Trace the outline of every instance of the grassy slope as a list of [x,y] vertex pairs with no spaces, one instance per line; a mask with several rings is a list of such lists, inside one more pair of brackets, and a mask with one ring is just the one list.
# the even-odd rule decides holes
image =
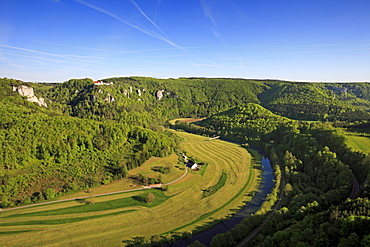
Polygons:
[[[141,166],[136,168],[128,173],[129,177],[140,173],[145,176],[152,178],[156,178],[160,174],[161,174],[163,182],[163,183],[167,183],[172,181],[180,177],[184,174],[185,170],[181,170],[177,168],[176,168],[178,160],[177,154],[173,154],[165,158],[153,157],[152,157]],[[153,172],[153,170],[151,170],[157,167],[170,167],[171,171],[172,172],[168,174],[164,174],[158,173],[160,172]]]
[[347,144],[355,150],[360,151],[366,153],[370,153],[370,137],[368,136],[361,136],[352,134],[348,133],[350,134],[346,134],[347,142]]
[[[134,175],[141,173],[146,176],[153,177],[157,176],[160,173],[155,173],[150,169],[154,166],[171,166],[171,173],[167,174],[162,174],[162,178],[165,183],[173,180],[181,176],[185,171],[174,167],[177,166],[177,154],[173,154],[169,156],[164,158],[152,157],[141,166],[129,171],[129,176]],[[133,184],[133,180],[126,178],[124,179],[117,180],[111,183],[94,188],[90,189],[87,194],[87,191],[83,191],[76,193],[64,196],[58,198],[58,200],[80,197],[91,195],[91,196],[105,193],[125,190],[134,189],[141,187],[140,185]]]
[[[184,139],[182,147],[188,154],[209,164],[203,176],[196,172],[191,172],[182,180],[170,186],[167,195],[173,195],[157,206],[151,207],[136,205],[98,211],[77,213],[72,211],[68,214],[63,214],[40,216],[36,216],[35,213],[64,208],[80,206],[80,202],[72,201],[0,213],[1,222],[8,223],[0,227],[0,246],[31,246],[35,245],[60,246],[71,244],[79,246],[121,246],[123,240],[138,236],[149,236],[169,232],[175,229],[180,232],[188,230],[200,230],[214,221],[224,217],[243,204],[242,202],[250,199],[246,194],[254,191],[257,186],[257,177],[260,172],[252,168],[250,163],[251,157],[247,151],[235,144],[227,143],[219,140],[209,141],[204,137],[178,132]],[[97,205],[101,201],[104,205],[115,202],[119,199],[130,201],[131,197],[140,195],[148,191],[138,191],[134,192],[94,198],[90,199]],[[228,174],[226,184],[213,195],[202,199],[202,190],[217,183],[223,171]],[[67,220],[61,220],[59,224],[48,225],[44,224],[29,225],[20,223],[9,226],[15,222],[29,222],[41,220],[55,220],[67,218],[75,219],[75,222],[66,224]],[[159,160],[150,160],[145,166],[158,165]],[[95,188],[94,193],[98,192],[100,188]],[[121,187],[116,184],[111,186]],[[20,215],[33,212],[32,214]],[[107,185],[101,187],[106,189]],[[59,221],[48,221],[54,223]],[[165,160],[164,164],[169,161]]]

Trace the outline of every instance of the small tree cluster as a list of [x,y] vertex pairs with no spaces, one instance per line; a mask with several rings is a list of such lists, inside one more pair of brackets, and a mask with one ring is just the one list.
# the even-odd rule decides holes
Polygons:
[[148,193],[148,194],[145,199],[145,202],[148,203],[154,202],[154,201],[156,197],[153,193]]
[[163,183],[162,182],[162,176],[160,175],[156,178],[148,177],[140,173],[136,178],[138,182],[147,186],[151,184]]

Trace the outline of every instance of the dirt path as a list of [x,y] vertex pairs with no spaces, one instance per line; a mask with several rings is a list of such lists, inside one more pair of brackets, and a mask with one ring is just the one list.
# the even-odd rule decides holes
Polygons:
[[186,167],[185,173],[180,177],[172,181],[162,185],[163,186],[172,184],[176,182],[186,176],[188,172],[188,167]]
[[62,202],[73,201],[79,199],[85,199],[93,197],[103,196],[117,194],[121,193],[130,192],[141,190],[156,188],[159,188],[163,186],[172,184],[178,181],[187,175],[188,171],[188,167],[186,167],[185,173],[180,177],[168,183],[152,186],[147,186],[139,188],[126,190],[111,192],[104,193],[100,194],[85,196],[72,198],[60,200],[53,201],[40,203],[28,205],[17,207],[5,209],[0,210],[0,212],[8,211],[13,210],[31,207],[49,204],[57,203]]

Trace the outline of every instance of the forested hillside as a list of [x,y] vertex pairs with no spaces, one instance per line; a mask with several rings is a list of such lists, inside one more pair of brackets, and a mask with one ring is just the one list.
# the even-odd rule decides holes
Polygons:
[[60,109],[66,114],[79,117],[99,120],[110,119],[138,124],[147,127],[154,124],[162,124],[168,119],[176,117],[207,117],[245,103],[254,103],[259,104],[279,115],[299,120],[350,121],[370,120],[370,83],[343,83],[339,84],[307,83],[237,79],[195,78],[161,79],[142,77],[126,77],[124,78],[111,78],[100,80],[107,85],[97,85],[90,79],[72,79],[64,83],[51,85],[35,85],[35,90],[41,96],[53,101],[49,103],[55,109]]
[[[139,166],[151,156],[165,156],[176,151],[178,141],[175,136],[166,131],[164,127],[169,127],[168,120],[181,117],[207,118],[196,124],[180,123],[172,127],[210,136],[217,135],[225,138],[259,146],[269,153],[275,165],[280,167],[285,178],[283,207],[276,212],[256,242],[269,246],[301,246],[336,245],[348,246],[346,241],[354,241],[359,246],[370,238],[369,225],[368,189],[370,166],[369,155],[352,149],[347,146],[343,128],[360,133],[369,133],[370,83],[345,83],[339,84],[307,83],[261,80],[199,78],[160,79],[141,77],[105,78],[96,84],[90,79],[74,79],[58,84],[29,83],[7,78],[0,79],[0,200],[2,207],[34,203],[68,193],[89,188],[124,177],[130,169]],[[351,193],[354,179],[358,181],[362,190],[358,193]],[[233,243],[241,239],[240,235],[226,243]],[[275,191],[270,197],[276,201],[278,195]],[[297,120],[318,120],[323,122],[309,122]],[[258,223],[260,218],[255,217],[253,222]],[[245,236],[251,229],[242,231]]]
[[53,106],[62,108],[65,113],[82,118],[96,119],[99,120],[110,119],[137,124],[147,127],[157,124],[163,124],[166,120],[180,116],[189,117],[208,116],[212,114],[232,108],[234,106],[244,102],[250,102],[259,103],[257,95],[262,92],[264,85],[260,82],[232,79],[159,79],[140,77],[131,77],[129,78],[113,78],[102,80],[105,83],[113,83],[106,85],[94,85],[93,81],[89,79],[79,80],[70,80],[64,83],[56,85],[49,90],[42,92],[42,95],[54,102]]
[[[254,104],[246,104],[215,115],[198,123],[189,125],[178,124],[178,126],[194,132],[220,135],[224,138],[250,143],[259,146],[269,153],[273,161],[280,165],[284,175],[284,195],[281,208],[278,212],[273,213],[272,219],[268,223],[254,244],[266,246],[338,246],[358,246],[362,243],[366,243],[370,237],[370,222],[368,212],[370,210],[368,198],[368,187],[364,186],[361,194],[352,191],[353,181],[355,177],[360,184],[368,184],[370,176],[370,155],[354,151],[346,145],[343,130],[335,128],[329,123],[310,123],[294,121],[275,115],[262,107]],[[252,222],[261,222],[261,217],[257,215],[250,219],[245,219],[242,224],[246,225],[249,229],[241,235],[236,228],[230,232],[216,236],[210,246],[232,246],[255,227]],[[276,201],[278,195],[274,192],[269,197]]]
[[15,81],[7,81],[3,80],[1,85],[0,124],[0,190],[2,205],[4,207],[30,203],[52,198],[59,195],[84,189],[109,182],[125,176],[128,170],[138,166],[152,156],[165,156],[173,152],[176,146],[175,138],[169,132],[154,131],[122,122],[89,120],[63,115],[56,110],[51,110],[29,102],[12,91],[10,84],[19,83]]
[[251,103],[240,105],[227,111],[216,114],[200,122],[199,125],[211,130],[215,130],[217,134],[222,136],[225,138],[229,138],[243,142],[258,141],[269,141],[272,137],[274,132],[276,136],[277,130],[281,131],[284,126],[293,126],[294,121],[274,114],[270,111],[257,104]]
[[[167,120],[178,117],[210,117],[201,124],[218,134],[240,140],[257,141],[267,141],[278,134],[280,127],[292,124],[291,120],[277,116],[261,108],[259,104],[280,115],[296,119],[364,121],[369,119],[369,83],[335,84],[321,84],[235,79],[196,78],[160,79],[141,77],[129,77],[125,78],[108,78],[96,83],[90,79],[74,79],[58,84],[29,83],[7,78],[1,79],[1,134],[2,142],[1,157],[3,164],[1,172],[4,198],[11,196],[16,204],[43,199],[38,195],[51,186],[56,193],[64,193],[69,190],[77,190],[85,186],[93,186],[104,181],[110,181],[122,173],[122,167],[128,169],[139,164],[151,155],[163,155],[169,153],[175,145],[158,126],[166,124]],[[48,176],[38,170],[48,166],[48,171],[54,171],[56,164],[64,174],[66,163],[93,166],[85,169],[72,167],[84,171],[71,181],[66,178],[57,178],[58,181],[49,181]],[[19,189],[33,183],[24,178],[21,183],[10,184],[16,177],[26,173],[38,174],[40,180],[47,181],[43,187],[24,192]],[[29,97],[19,95],[13,88],[22,85],[34,90],[35,97],[44,98],[47,108],[28,101]],[[156,147],[146,141],[154,139],[159,140],[160,145]],[[118,161],[116,152],[123,152]],[[139,144],[135,144],[134,139],[138,139]]]
[[303,120],[327,120],[331,121],[338,120],[358,121],[370,119],[369,108],[369,102],[368,100],[370,87],[368,83],[346,84],[330,84],[308,83],[295,83],[284,82],[280,83],[269,84],[270,88],[259,95],[262,105],[274,112],[286,117]]

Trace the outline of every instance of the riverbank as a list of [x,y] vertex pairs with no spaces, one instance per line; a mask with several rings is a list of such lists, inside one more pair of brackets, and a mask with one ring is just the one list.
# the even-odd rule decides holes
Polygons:
[[273,171],[270,160],[268,158],[265,152],[257,147],[253,147],[253,149],[259,152],[262,157],[261,159],[262,175],[261,182],[259,188],[255,194],[252,200],[250,201],[231,217],[228,219],[202,232],[196,234],[191,237],[192,238],[180,240],[170,246],[184,247],[197,240],[208,247],[213,237],[218,234],[223,233],[232,229],[244,219],[257,212],[265,200],[267,196],[271,191],[274,185],[274,178]]

